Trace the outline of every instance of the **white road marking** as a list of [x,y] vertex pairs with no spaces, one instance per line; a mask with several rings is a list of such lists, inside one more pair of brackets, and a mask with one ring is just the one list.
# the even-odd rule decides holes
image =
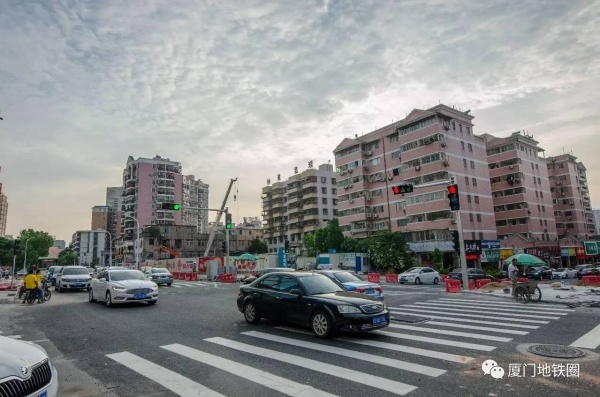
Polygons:
[[557,316],[565,316],[570,313],[556,312],[540,311],[534,308],[523,308],[519,309],[515,308],[505,308],[495,307],[487,305],[480,305],[473,303],[454,303],[444,302],[428,301],[426,302],[415,302],[415,304],[420,305],[434,305],[443,307],[460,308],[473,308],[479,310],[490,310],[496,312],[506,313],[527,314],[549,314]]
[[[513,324],[502,322],[488,321],[482,320],[477,320],[462,318],[453,317],[439,316],[427,314],[423,314],[423,317],[441,320],[446,320],[479,324],[493,325],[506,326],[518,328],[533,329],[537,329],[540,327],[538,326],[531,325]],[[403,309],[403,312],[409,311],[410,312],[420,313],[421,311],[414,309]],[[395,311],[391,311],[391,314],[402,314],[399,312]]]
[[[475,300],[452,298],[439,298],[438,301],[446,301],[459,303],[462,302],[481,304],[500,307],[515,307],[524,308],[523,304],[517,303],[503,302],[499,302],[488,300]],[[536,303],[530,308],[534,308],[538,310],[545,310],[567,312],[572,312],[577,311],[572,309],[566,309],[558,308],[554,305]]]
[[181,288],[181,286],[180,286],[175,283],[170,286],[176,288]]
[[435,321],[427,321],[425,324],[437,325],[442,326],[454,328],[470,329],[474,330],[487,331],[499,333],[502,333],[518,335],[526,335],[530,333],[526,331],[513,330],[500,328],[476,326],[468,324],[458,324],[445,322]]
[[458,347],[472,350],[489,351],[493,351],[497,347],[492,346],[462,342],[457,341],[434,338],[401,333],[385,331],[381,331],[370,331],[373,333],[379,335],[388,336],[388,337],[404,339],[448,346]]
[[219,337],[204,339],[206,341],[248,353],[272,359],[322,373],[383,390],[400,395],[404,395],[412,391],[417,389],[417,387],[388,379],[341,367],[289,354],[245,344]]
[[350,358],[356,360],[361,360],[373,363],[433,377],[440,376],[448,371],[404,361],[388,358],[370,354],[327,345],[284,337],[256,331],[248,331],[241,334],[244,335],[280,343],[304,348],[338,355]]
[[426,295],[439,295],[438,293],[424,292],[384,292],[384,295],[399,296],[407,296]]
[[163,387],[182,397],[191,397],[195,396],[202,397],[226,397],[221,394],[212,390],[177,373],[166,368],[157,365],[151,362],[129,352],[121,352],[107,355],[106,356],[157,383]]
[[[426,304],[418,305],[416,301],[416,303],[412,305],[406,305],[404,306],[415,308],[434,309],[451,312],[466,313],[481,313],[481,310],[475,310],[461,309],[453,308],[452,306],[448,307],[434,304]],[[493,318],[500,319],[500,318],[505,319],[501,316],[514,317],[520,317],[540,319],[546,319],[555,320],[561,317],[547,316],[542,316],[526,314],[502,313],[497,313],[493,310],[489,311],[494,314]],[[392,308],[395,309],[402,309],[400,308]]]
[[417,326],[394,324],[390,324],[389,327],[393,329],[400,329],[416,331],[430,333],[446,335],[451,336],[456,336],[468,338],[480,339],[484,339],[501,342],[508,342],[512,340],[512,338],[501,337],[483,334],[468,333],[464,332],[453,331],[438,329]]
[[212,366],[266,387],[287,395],[297,397],[335,397],[335,395],[316,389],[309,385],[298,383],[258,369],[195,349],[179,344],[173,344],[160,347],[162,348],[201,363]]
[[591,349],[596,349],[600,344],[600,324],[593,329],[584,335],[571,344],[571,346],[576,347]]
[[[489,319],[518,322],[527,323],[544,324],[548,324],[549,321],[534,320],[524,319],[502,318],[497,316],[493,316],[473,314],[454,313],[450,313],[446,310],[439,308],[431,308],[431,310],[426,310],[425,308],[405,305],[398,308],[388,308],[392,312],[397,312],[401,313],[406,312],[413,312],[416,314],[421,313],[443,314],[463,317],[467,317]],[[427,316],[426,314],[422,316]],[[469,311],[466,312],[470,313]]]

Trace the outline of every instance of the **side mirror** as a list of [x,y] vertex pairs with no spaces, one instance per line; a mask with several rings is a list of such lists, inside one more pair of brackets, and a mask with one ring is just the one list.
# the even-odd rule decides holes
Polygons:
[[291,291],[290,289],[290,294],[297,295],[299,297],[303,296],[302,295],[302,293],[300,289],[292,289]]

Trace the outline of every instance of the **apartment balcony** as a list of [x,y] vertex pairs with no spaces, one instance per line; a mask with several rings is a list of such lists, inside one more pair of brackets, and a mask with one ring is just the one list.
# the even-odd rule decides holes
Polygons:
[[498,220],[504,220],[518,218],[524,218],[529,217],[530,213],[531,215],[531,210],[530,210],[526,208],[522,208],[524,209],[508,210],[495,212],[495,219]]
[[516,202],[526,202],[525,195],[524,193],[516,193],[518,194],[509,195],[505,196],[493,197],[493,202],[494,206],[505,205],[512,204]]
[[[456,228],[455,223],[453,219],[438,219],[432,221],[414,222],[408,223],[405,227],[405,231],[419,231],[430,230],[449,229]],[[466,223],[462,226],[467,229]]]
[[288,195],[287,200],[288,204],[294,203],[298,201],[298,199],[299,199],[297,195]]
[[319,220],[319,214],[317,213],[312,213],[310,214],[306,214],[304,215],[304,219],[305,221],[312,220]]
[[509,174],[513,174],[522,171],[521,166],[521,164],[514,164],[512,165],[504,166],[491,169],[489,171],[490,178],[500,177]]
[[500,235],[514,234],[518,233],[525,234],[530,232],[530,228],[528,224],[521,224],[517,225],[497,226],[497,234]]

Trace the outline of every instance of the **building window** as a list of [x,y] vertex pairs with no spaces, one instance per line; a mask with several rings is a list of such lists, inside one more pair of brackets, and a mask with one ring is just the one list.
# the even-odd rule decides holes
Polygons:
[[473,169],[475,168],[475,163],[472,159],[470,162],[470,166],[472,170]]
[[474,199],[475,203],[479,204],[479,197],[478,196],[474,196]]
[[542,205],[542,212],[545,212],[545,207],[546,206]]
[[325,177],[321,177],[321,183],[327,183],[327,178]]
[[535,191],[536,197],[539,197],[539,194],[537,190]]
[[471,143],[469,143],[468,146],[468,150],[471,152],[473,152],[473,148]]
[[326,187],[322,187],[321,192],[322,190],[322,194],[327,194],[327,189]]
[[474,220],[473,213],[469,213],[469,218],[472,223]]
[[463,164],[466,169],[467,166],[467,160],[465,159],[463,159]]
[[476,214],[476,218],[478,222],[482,222],[481,214]]
[[541,218],[539,221],[540,222],[540,226],[543,226],[543,222]]
[[465,142],[463,141],[461,141],[461,144],[462,150],[465,150]]
[[327,198],[322,198],[322,204],[327,204]]
[[467,195],[467,202],[470,203],[471,203],[471,195]]
[[535,164],[536,171],[537,170],[539,170],[538,164]]
[[482,233],[480,230],[479,235],[479,239],[482,240],[484,239],[483,231]]
[[472,240],[475,240],[476,238],[476,234],[473,230],[471,233]]
[[467,126],[466,128],[467,134],[470,134],[470,127]]
[[332,188],[332,194],[335,195],[337,194],[337,189],[336,188]]
[[541,180],[538,176],[537,180],[538,178],[538,183],[541,184]]
[[453,130],[456,130],[456,126],[455,122],[452,122],[452,126]]
[[328,215],[328,210],[327,208],[323,208],[322,210],[322,214],[324,215]]
[[336,178],[331,178],[331,182],[334,186],[336,183]]
[[538,210],[539,213],[541,210],[540,204],[537,204]]
[[462,124],[459,124],[459,130],[461,134],[463,131]]
[[540,197],[543,198],[543,193],[544,192],[540,191]]
[[547,226],[547,220],[545,219],[544,221],[544,225]]
[[473,186],[477,186],[477,180],[476,178],[472,178],[472,182]]
[[467,176],[465,176],[465,183],[468,187],[469,183],[469,177]]

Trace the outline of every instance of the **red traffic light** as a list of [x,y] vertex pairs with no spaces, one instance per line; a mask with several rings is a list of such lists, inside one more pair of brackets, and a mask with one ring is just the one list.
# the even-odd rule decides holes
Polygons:
[[392,187],[393,194],[396,195],[400,194],[400,190],[398,186],[393,186],[395,187]]
[[449,185],[447,188],[447,189],[450,195],[451,194],[456,194],[457,192],[457,190],[456,185]]

